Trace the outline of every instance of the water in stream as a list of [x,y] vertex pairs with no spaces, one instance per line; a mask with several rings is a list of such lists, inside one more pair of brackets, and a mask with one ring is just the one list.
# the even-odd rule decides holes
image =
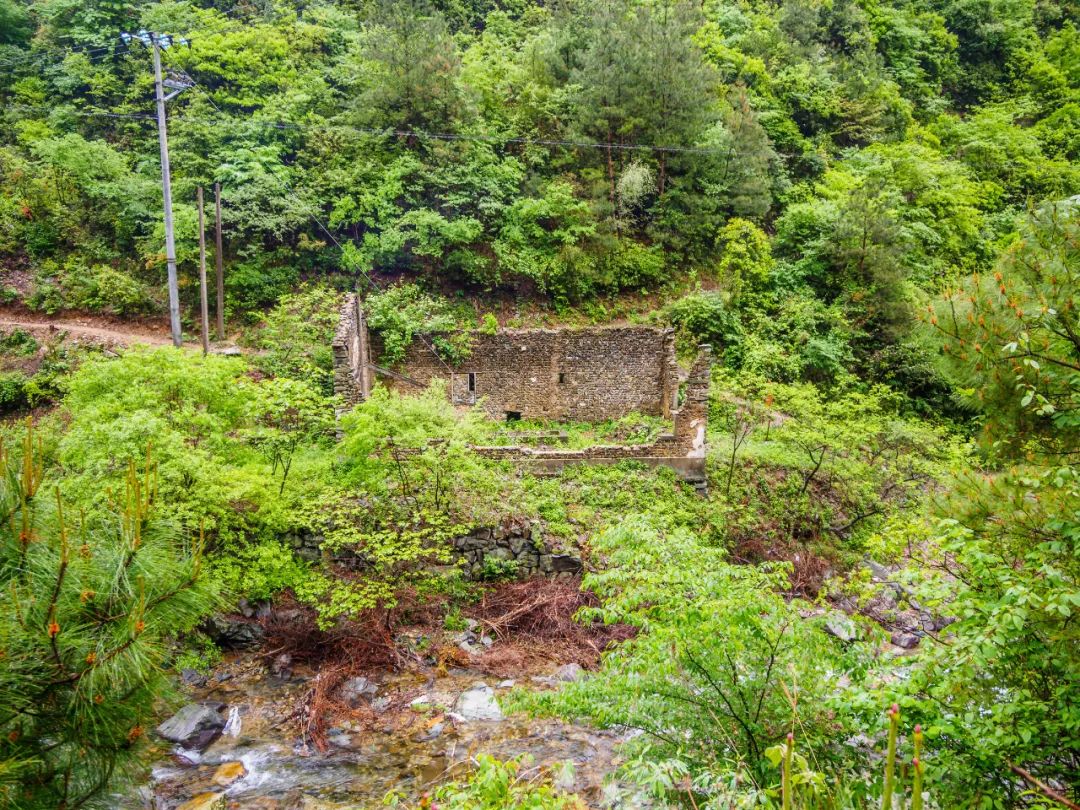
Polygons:
[[[287,681],[268,677],[253,659],[234,659],[203,687],[193,691],[192,699],[225,702],[228,720],[224,734],[201,755],[162,748],[150,784],[125,803],[124,808],[172,809],[206,791],[224,792],[228,807],[249,810],[312,810],[379,807],[389,790],[414,796],[467,768],[471,759],[482,752],[503,759],[529,753],[535,766],[557,768],[566,774],[566,785],[596,807],[604,802],[605,786],[617,766],[618,733],[510,714],[501,720],[464,722],[449,715],[456,696],[481,681],[495,688],[497,699],[509,692],[509,683],[474,672],[455,670],[440,677],[404,674],[387,675],[381,682],[378,695],[390,698],[395,706],[368,724],[345,720],[329,733],[330,749],[323,754],[301,738],[289,716],[310,684],[311,673],[298,672]],[[213,777],[220,764],[242,762],[245,775],[227,786],[214,785]],[[546,688],[525,676],[517,685]]]

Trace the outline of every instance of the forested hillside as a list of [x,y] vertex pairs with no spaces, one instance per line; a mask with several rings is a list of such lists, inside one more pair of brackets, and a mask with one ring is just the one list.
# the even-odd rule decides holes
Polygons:
[[[1080,797],[1080,7],[1074,0],[286,0],[212,4],[198,0],[0,0],[0,321],[44,323],[0,332],[0,807],[312,808],[378,806],[558,810],[592,807],[750,808],[1076,808]],[[712,345],[706,493],[642,463],[573,466],[544,477],[475,451],[529,440],[557,448],[645,444],[671,426],[656,414],[583,422],[502,424],[451,404],[439,383],[408,397],[379,386],[351,412],[336,391],[330,349],[344,292],[358,291],[389,373],[421,339],[446,363],[469,357],[469,328],[670,325],[684,367],[699,344]],[[142,337],[167,322],[165,234],[152,59],[139,31],[162,36],[182,317],[188,337],[199,331],[197,188],[221,185],[225,306],[232,356],[94,344],[62,330],[76,321]],[[199,746],[151,731],[183,695],[209,733]],[[524,713],[510,732],[485,732],[505,710]],[[487,539],[504,543],[498,557],[476,553]]]

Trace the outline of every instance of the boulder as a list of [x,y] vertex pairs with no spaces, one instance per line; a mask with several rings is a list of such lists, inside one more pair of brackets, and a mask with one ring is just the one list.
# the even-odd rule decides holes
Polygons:
[[226,722],[222,715],[218,704],[193,703],[183,707],[177,713],[157,727],[158,735],[187,749],[203,751],[221,735]]
[[340,696],[351,708],[356,708],[372,700],[378,691],[378,685],[363,676],[347,679],[340,688]]
[[204,624],[203,628],[207,634],[219,647],[229,650],[254,648],[260,646],[265,638],[265,631],[259,623],[252,619],[248,619],[240,615],[218,615],[210,617]]
[[894,645],[903,649],[914,649],[920,642],[920,636],[914,633],[897,631],[891,635],[891,643]]
[[824,625],[824,629],[829,633],[845,643],[853,641],[857,638],[857,628],[853,620],[844,614],[839,612],[832,612],[825,618]]
[[204,686],[207,682],[207,677],[195,669],[187,668],[183,668],[180,673],[182,682],[189,686],[197,688]]
[[571,682],[579,680],[583,676],[584,672],[581,666],[576,663],[569,663],[559,667],[554,674],[555,679],[562,682]]
[[478,683],[458,697],[454,705],[454,712],[467,721],[498,721],[503,719],[502,713],[492,689],[484,683]]
[[568,555],[551,555],[551,562],[552,570],[557,573],[580,573],[583,568],[581,561],[575,557]]

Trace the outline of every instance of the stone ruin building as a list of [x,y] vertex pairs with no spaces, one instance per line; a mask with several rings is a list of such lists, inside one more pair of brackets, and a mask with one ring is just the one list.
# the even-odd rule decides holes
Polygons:
[[627,459],[668,467],[703,490],[705,481],[705,446],[711,354],[709,346],[702,346],[688,375],[682,373],[675,360],[674,330],[647,326],[600,327],[576,329],[498,329],[493,332],[473,331],[471,354],[457,365],[438,359],[427,340],[414,340],[402,362],[388,370],[372,362],[382,349],[378,334],[369,331],[357,295],[346,296],[333,346],[335,390],[348,407],[365,400],[378,376],[385,386],[403,393],[415,392],[436,379],[445,380],[451,401],[464,406],[480,403],[493,418],[511,421],[522,419],[567,420],[591,422],[620,418],[634,412],[671,419],[672,429],[645,445],[597,445],[580,450],[528,445],[474,447],[474,451],[491,458],[512,460],[536,471],[556,471],[573,462],[612,463]]

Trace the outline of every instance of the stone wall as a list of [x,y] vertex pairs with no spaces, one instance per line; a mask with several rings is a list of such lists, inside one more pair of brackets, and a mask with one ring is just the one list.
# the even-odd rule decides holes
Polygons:
[[[462,562],[466,578],[479,581],[487,574],[500,571],[517,578],[525,578],[536,575],[557,577],[573,575],[582,572],[582,562],[574,556],[555,552],[543,541],[538,524],[509,521],[497,526],[476,529],[451,541],[455,557]],[[321,558],[323,537],[315,534],[299,533],[287,535],[284,539],[303,560],[314,561]],[[335,554],[335,561],[348,567],[357,563],[358,559],[347,550]]]
[[[381,381],[389,387],[409,394],[434,379],[446,379],[452,400],[459,404],[481,403],[494,418],[503,419],[512,414],[525,419],[596,421],[619,418],[633,412],[669,417],[678,383],[673,330],[642,326],[553,330],[549,329],[501,329],[494,333],[472,332],[470,356],[458,364],[444,364],[425,340],[414,340],[402,362],[393,368],[412,382],[387,377]],[[382,346],[377,334],[371,336],[372,353],[378,358]]]
[[369,375],[370,355],[368,330],[356,294],[347,294],[340,312],[338,327],[332,343],[335,394],[340,398],[346,409],[365,399],[370,392]]

